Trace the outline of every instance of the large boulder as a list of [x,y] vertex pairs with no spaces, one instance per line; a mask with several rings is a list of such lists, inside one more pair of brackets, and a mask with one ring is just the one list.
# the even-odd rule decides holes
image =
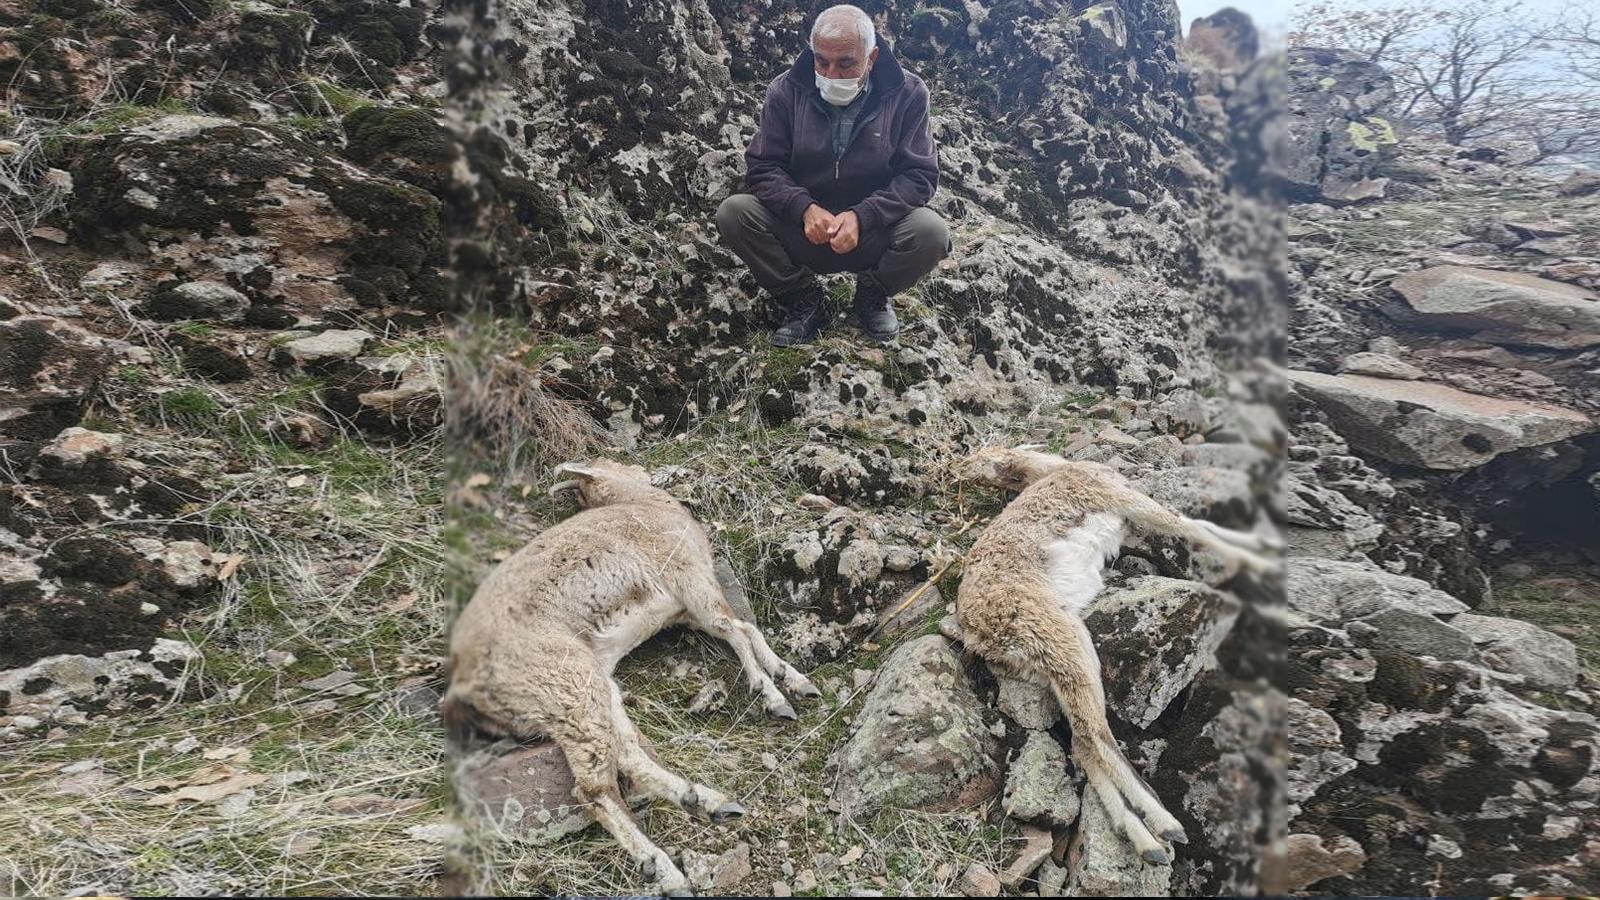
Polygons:
[[1000,788],[999,747],[985,720],[987,712],[954,646],[941,635],[928,635],[903,645],[880,670],[856,722],[854,732],[835,758],[840,776],[835,795],[847,816],[865,816],[887,807],[939,811],[971,807],[996,794]]
[[1402,465],[1439,470],[1462,470],[1476,468],[1506,452],[1549,444],[1596,431],[1596,423],[1582,412],[1553,405],[1488,397],[1429,382],[1408,382],[1354,375],[1338,376],[1306,371],[1291,371],[1289,375],[1296,391],[1319,406],[1340,433],[1353,447]]
[[1525,676],[1530,684],[1550,690],[1565,690],[1576,685],[1579,670],[1576,649],[1571,641],[1529,623],[1514,619],[1463,613],[1452,618],[1450,624],[1468,635],[1480,649],[1485,660],[1491,667]]
[[1445,616],[1466,612],[1469,608],[1466,604],[1418,579],[1384,571],[1367,562],[1296,557],[1288,560],[1286,586],[1289,607],[1315,622],[1337,624],[1391,609],[1400,609],[1424,615]]
[[1086,610],[1085,621],[1095,640],[1111,709],[1125,721],[1142,729],[1152,724],[1200,671],[1213,665],[1215,651],[1228,634],[1239,612],[1239,602],[1229,595],[1194,582],[1158,577],[1137,578],[1125,587],[1107,590]]
[[1287,124],[1288,157],[1283,177],[1288,194],[1295,200],[1348,202],[1382,196],[1384,180],[1372,177],[1379,163],[1394,156],[1400,143],[1392,120],[1378,114],[1394,97],[1393,81],[1383,67],[1350,50],[1298,48],[1288,52],[1289,98]]
[[1575,285],[1525,274],[1455,266],[1438,266],[1400,276],[1392,285],[1409,307],[1404,317],[1430,327],[1471,331],[1476,339],[1498,344],[1566,349],[1579,349],[1600,345],[1600,295]]

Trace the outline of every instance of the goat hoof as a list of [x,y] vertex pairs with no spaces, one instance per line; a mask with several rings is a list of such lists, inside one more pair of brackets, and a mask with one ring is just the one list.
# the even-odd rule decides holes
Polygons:
[[797,721],[798,715],[792,704],[784,703],[782,705],[769,709],[769,713],[774,717],[790,721]]
[[1186,834],[1182,829],[1174,828],[1161,833],[1161,837],[1168,842],[1179,844],[1187,844],[1188,840]]
[[807,681],[801,686],[791,692],[804,699],[812,699],[822,696],[822,691],[809,681]]
[[1171,859],[1169,854],[1164,850],[1157,848],[1143,850],[1140,856],[1148,863],[1154,865],[1164,865],[1170,863]]
[[747,812],[745,808],[737,802],[729,801],[712,813],[711,818],[714,823],[721,823],[743,817]]

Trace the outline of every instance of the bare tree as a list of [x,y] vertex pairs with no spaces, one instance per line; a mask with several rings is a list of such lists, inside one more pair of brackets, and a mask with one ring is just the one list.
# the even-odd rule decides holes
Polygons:
[[[1577,8],[1556,21],[1541,19],[1520,0],[1473,0],[1438,4],[1425,0],[1399,4],[1358,6],[1343,0],[1318,0],[1298,6],[1289,38],[1291,46],[1337,47],[1351,50],[1382,66],[1395,79],[1400,115],[1454,145],[1515,142],[1530,148],[1526,162],[1541,162],[1557,156],[1595,152],[1600,145],[1600,117],[1593,115],[1600,97],[1600,16]],[[1560,63],[1565,57],[1569,71],[1562,73]]]
[[1421,3],[1360,8],[1344,3],[1320,0],[1297,6],[1292,17],[1288,41],[1290,47],[1314,47],[1346,49],[1359,53],[1372,62],[1388,62],[1392,50],[1407,43],[1428,26],[1435,11],[1431,6]]

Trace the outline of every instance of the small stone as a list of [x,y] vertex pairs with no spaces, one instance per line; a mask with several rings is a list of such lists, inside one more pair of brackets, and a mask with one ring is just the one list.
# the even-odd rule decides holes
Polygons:
[[859,690],[866,687],[871,683],[873,676],[873,671],[857,668],[852,671],[852,678],[855,689]]
[[833,500],[818,494],[808,493],[800,496],[796,501],[797,505],[806,510],[824,512],[832,509],[837,505]]
[[699,891],[724,894],[750,876],[752,872],[750,860],[750,845],[741,842],[731,849],[719,855],[704,854],[693,851],[685,851],[685,874]]
[[1283,887],[1290,891],[1302,891],[1314,884],[1328,878],[1353,874],[1361,869],[1366,861],[1366,853],[1353,839],[1342,835],[1326,843],[1323,837],[1313,834],[1292,834],[1287,837],[1286,870]]
[[794,890],[801,893],[808,892],[815,889],[818,883],[815,873],[809,869],[805,869],[798,872],[795,877],[794,886]]
[[301,683],[300,687],[310,691],[330,691],[352,683],[357,677],[356,672],[345,670],[339,670],[324,676]]
[[1048,858],[1054,843],[1053,834],[1047,829],[1024,825],[1023,832],[1026,842],[1024,847],[1018,856],[1006,869],[999,878],[1003,886],[1015,890]]
[[986,867],[978,863],[973,863],[964,871],[959,884],[959,890],[967,897],[994,897],[999,895],[1002,886],[999,878]]
[[1063,889],[1069,872],[1066,868],[1057,865],[1047,858],[1034,873],[1039,886],[1038,892],[1040,897],[1056,897],[1063,896]]
[[373,338],[370,333],[360,330],[329,330],[317,334],[289,341],[279,348],[280,356],[290,362],[303,368],[314,367],[333,362],[355,359]]
[[284,651],[272,650],[265,653],[263,659],[269,667],[276,669],[287,668],[299,660],[294,653]]
[[771,883],[770,895],[774,897],[789,897],[793,896],[793,890],[787,883],[780,881],[775,881]]
[[1051,727],[1061,718],[1060,708],[1050,690],[1044,686],[1003,675],[996,675],[998,690],[997,704],[1001,712],[1021,727],[1033,730],[1043,730]]

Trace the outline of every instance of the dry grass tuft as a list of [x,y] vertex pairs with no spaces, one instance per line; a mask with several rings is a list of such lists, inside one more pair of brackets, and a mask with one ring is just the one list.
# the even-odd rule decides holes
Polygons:
[[460,464],[471,469],[517,476],[534,467],[545,467],[587,455],[600,446],[602,432],[590,414],[576,403],[551,392],[552,377],[538,366],[538,342],[502,328],[493,327],[457,342],[446,363],[444,436]]

